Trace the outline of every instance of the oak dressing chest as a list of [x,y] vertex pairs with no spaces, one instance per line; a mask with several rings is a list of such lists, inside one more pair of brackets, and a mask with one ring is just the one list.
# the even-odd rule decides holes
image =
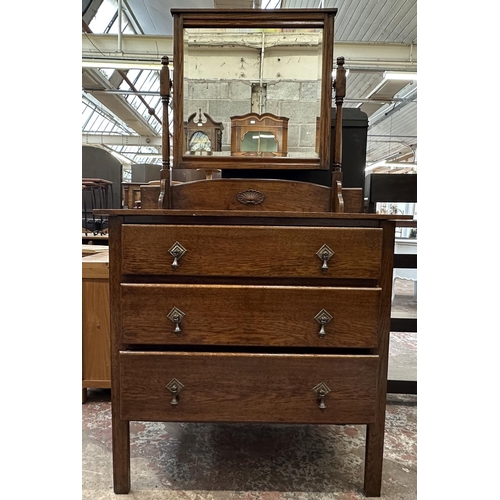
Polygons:
[[[112,399],[114,492],[127,494],[131,488],[129,421],[250,422],[318,424],[367,424],[364,490],[367,496],[380,496],[382,473],[394,231],[394,222],[386,215],[344,212],[348,192],[342,189],[340,135],[335,138],[334,158],[330,158],[330,102],[332,98],[333,20],[337,9],[285,10],[275,13],[272,22],[264,11],[213,11],[173,10],[176,65],[174,75],[174,163],[170,167],[170,139],[168,131],[163,134],[163,167],[156,195],[152,198],[143,187],[141,209],[107,210],[109,217]],[[183,128],[184,87],[189,84],[183,64],[194,29],[198,46],[203,46],[202,27],[225,29],[226,43],[233,41],[232,27],[321,30],[321,64],[319,146],[317,154],[315,137],[311,143],[312,152],[271,159],[235,156],[215,152],[208,157],[185,154]],[[171,168],[202,168],[332,168],[332,187],[285,180],[215,179],[176,184],[170,181]],[[170,76],[167,57],[163,59],[161,90],[167,124],[170,97]],[[341,107],[345,82],[342,60],[338,60],[336,83],[337,120],[341,120]],[[270,53],[284,39],[270,40]]]

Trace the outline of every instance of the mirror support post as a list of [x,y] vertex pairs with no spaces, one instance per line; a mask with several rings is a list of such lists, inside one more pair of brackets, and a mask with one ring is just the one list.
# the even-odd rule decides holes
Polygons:
[[172,83],[170,78],[169,59],[166,55],[161,58],[162,67],[160,74],[160,92],[163,108],[162,126],[163,130],[162,135],[162,167],[160,171],[160,193],[158,201],[158,209],[170,208],[170,140],[169,117],[169,107]]
[[344,212],[344,202],[342,192],[342,182],[343,178],[342,169],[342,107],[346,91],[346,80],[344,64],[345,60],[344,57],[337,57],[337,64],[336,77],[333,86],[335,93],[336,112],[335,133],[333,149],[334,154],[332,171],[332,210],[335,212]]
[[332,76],[334,53],[334,19],[335,13],[329,12],[324,14],[323,25],[323,33],[321,92],[319,140],[319,148],[320,168],[326,170],[330,170],[332,161],[331,154],[331,118],[332,96]]
[[335,92],[336,115],[335,132],[333,151],[334,152],[333,171],[341,171],[342,161],[342,108],[346,92],[346,72],[344,66],[345,61],[344,57],[338,57],[337,62],[336,77],[333,85]]

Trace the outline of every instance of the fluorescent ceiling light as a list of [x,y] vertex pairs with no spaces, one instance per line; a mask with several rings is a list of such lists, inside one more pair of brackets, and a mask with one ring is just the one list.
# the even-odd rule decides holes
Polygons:
[[365,171],[371,170],[379,166],[381,166],[385,164],[386,162],[386,160],[384,159],[376,162],[365,168]]
[[381,160],[365,168],[365,172],[369,172],[377,168],[388,168],[393,169],[410,168],[413,170],[417,170],[417,163],[411,162],[390,162],[385,160]]
[[406,81],[417,81],[417,73],[413,72],[391,72],[387,71],[383,73],[383,78],[381,82],[372,90],[369,93],[366,97],[366,99],[371,99],[372,95],[376,93],[385,85],[387,81],[391,80]]
[[275,139],[273,138],[275,138],[273,134],[259,134],[261,135],[252,136],[252,139],[267,138]]
[[[107,59],[82,59],[82,67],[95,68],[122,69],[131,69],[154,70],[160,71],[162,67],[161,62],[155,63],[148,61],[142,61]],[[173,67],[169,66],[170,70]]]
[[387,80],[409,80],[407,81],[413,80],[417,80],[417,73],[415,72],[393,72],[387,71],[385,72],[384,73],[384,79]]

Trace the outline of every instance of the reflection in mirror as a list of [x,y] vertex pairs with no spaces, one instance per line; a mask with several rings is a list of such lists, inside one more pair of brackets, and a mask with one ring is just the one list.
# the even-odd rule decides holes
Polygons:
[[250,155],[250,151],[253,156],[271,156],[276,157],[287,156],[288,140],[288,118],[276,116],[270,113],[259,114],[255,113],[250,113],[240,116],[234,116],[230,118],[231,134],[231,153],[234,155]]
[[274,135],[267,132],[261,131],[255,132],[247,132],[244,137],[241,144],[240,150],[244,152],[254,152],[258,153],[265,152],[277,152],[277,142],[275,139]]
[[220,122],[214,121],[211,116],[199,109],[198,113],[194,113],[188,117],[188,120],[184,122],[185,148],[190,155],[211,155],[213,151],[220,151],[223,126]]
[[189,151],[192,152],[201,151],[210,152],[212,148],[211,147],[211,142],[208,136],[204,132],[196,131],[191,137],[189,141]]
[[[224,126],[220,151],[214,151],[213,155],[226,156],[240,154],[244,149],[232,143],[231,117],[254,113],[258,115],[271,114],[288,121],[288,149],[282,149],[269,137],[260,137],[260,144],[254,144],[252,139],[243,134],[238,142],[246,141],[252,151],[277,152],[282,156],[301,158],[318,158],[316,143],[316,120],[320,113],[322,58],[322,29],[278,28],[184,28],[184,116],[184,120],[201,108]],[[274,135],[264,130],[265,135]]]

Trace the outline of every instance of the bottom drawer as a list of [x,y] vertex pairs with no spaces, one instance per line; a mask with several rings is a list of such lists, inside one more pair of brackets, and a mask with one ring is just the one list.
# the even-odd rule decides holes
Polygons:
[[[219,422],[240,422],[341,423],[362,424],[375,422],[378,356],[372,355],[239,354],[231,353],[135,352],[120,352],[120,379],[121,419],[129,420]],[[321,388],[326,393],[321,401]]]

